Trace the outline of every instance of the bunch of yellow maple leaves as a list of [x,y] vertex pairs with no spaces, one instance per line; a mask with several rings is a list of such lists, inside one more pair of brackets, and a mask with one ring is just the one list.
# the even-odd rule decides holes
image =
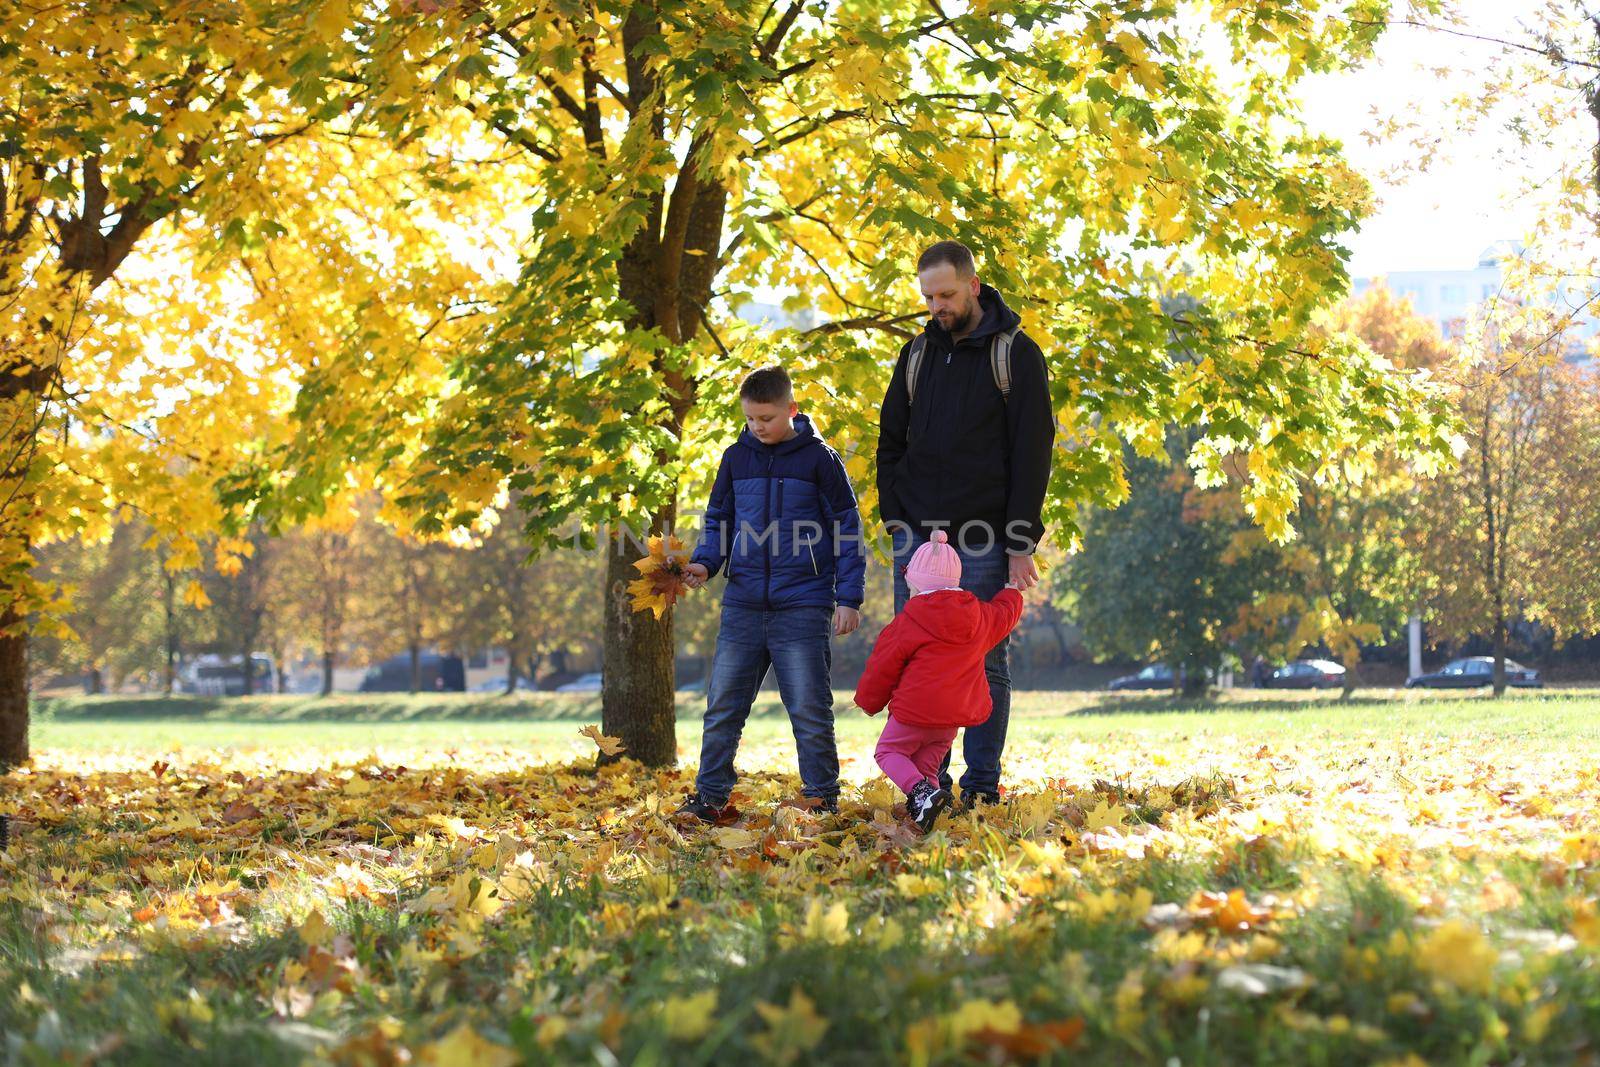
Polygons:
[[658,535],[650,537],[648,553],[632,564],[641,576],[630,582],[627,588],[635,612],[650,610],[657,619],[661,619],[681,595],[689,590],[686,580],[689,556],[686,546],[675,536],[662,537]]

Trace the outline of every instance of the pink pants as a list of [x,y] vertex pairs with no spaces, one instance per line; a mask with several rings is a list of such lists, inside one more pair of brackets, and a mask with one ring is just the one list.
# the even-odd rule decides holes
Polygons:
[[875,751],[876,761],[885,774],[903,791],[909,794],[918,782],[926,779],[938,786],[941,763],[950,750],[957,731],[957,727],[932,727],[908,725],[891,716],[887,721]]

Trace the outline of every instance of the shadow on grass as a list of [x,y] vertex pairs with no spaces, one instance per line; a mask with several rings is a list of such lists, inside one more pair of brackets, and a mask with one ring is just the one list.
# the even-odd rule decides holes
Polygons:
[[1324,711],[1334,709],[1363,710],[1394,707],[1393,698],[1357,697],[1342,701],[1336,697],[1293,700],[1265,698],[1245,700],[1234,700],[1211,697],[1175,698],[1167,694],[1156,696],[1118,696],[1108,695],[1082,705],[1073,711],[1074,715],[1208,714],[1222,712],[1261,713],[1294,713]]
[[1340,711],[1355,713],[1385,711],[1432,704],[1456,705],[1482,703],[1488,706],[1511,704],[1552,704],[1595,698],[1592,690],[1512,689],[1497,700],[1488,689],[1450,689],[1426,690],[1380,689],[1361,690],[1346,700],[1335,691],[1282,692],[1241,697],[1234,695],[1240,691],[1189,698],[1175,697],[1169,693],[1151,694],[1103,694],[1072,709],[1073,715],[1139,715],[1235,712],[1246,714],[1266,714]]
[[[113,696],[36,698],[31,713],[36,722],[119,722],[295,723],[300,722],[396,723],[451,721],[476,722],[598,722],[602,713],[599,693],[567,694],[548,693],[510,696],[471,694],[413,695],[405,694],[338,694],[327,698],[278,695],[239,697],[175,696]],[[680,692],[675,699],[678,720],[698,720],[706,710],[704,693]],[[753,718],[784,714],[779,694],[762,692],[752,708]]]

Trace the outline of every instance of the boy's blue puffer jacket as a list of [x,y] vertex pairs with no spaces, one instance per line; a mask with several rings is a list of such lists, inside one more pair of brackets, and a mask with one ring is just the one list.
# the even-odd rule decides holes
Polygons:
[[811,606],[860,608],[864,592],[865,561],[856,499],[839,455],[822,441],[805,415],[794,418],[795,436],[777,445],[763,445],[746,429],[724,453],[705,514],[704,531],[692,558],[714,575],[727,564],[726,603],[767,610]]

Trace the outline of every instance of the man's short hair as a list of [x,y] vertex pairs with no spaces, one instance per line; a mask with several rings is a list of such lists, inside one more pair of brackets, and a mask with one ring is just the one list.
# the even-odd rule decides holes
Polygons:
[[740,399],[758,403],[784,403],[793,401],[792,383],[788,373],[782,366],[773,365],[755,369],[745,377],[740,388]]
[[917,274],[943,263],[947,263],[954,267],[961,277],[971,277],[976,273],[975,260],[972,251],[961,242],[954,240],[946,240],[935,243],[922,253],[917,263]]

